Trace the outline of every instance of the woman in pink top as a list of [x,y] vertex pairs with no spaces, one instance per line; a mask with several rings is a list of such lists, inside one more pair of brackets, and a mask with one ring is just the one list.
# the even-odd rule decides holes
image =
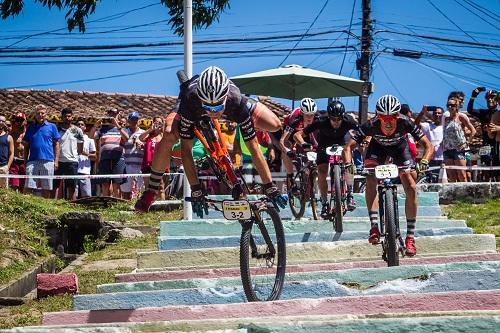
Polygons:
[[[141,173],[150,173],[153,159],[157,145],[161,141],[163,134],[163,130],[164,122],[162,117],[154,117],[152,126],[144,132],[139,136],[139,140],[144,143],[144,154],[141,169]],[[160,187],[160,199],[164,200],[165,195],[164,190],[164,181],[163,178]],[[145,188],[148,188],[149,178],[144,179]]]

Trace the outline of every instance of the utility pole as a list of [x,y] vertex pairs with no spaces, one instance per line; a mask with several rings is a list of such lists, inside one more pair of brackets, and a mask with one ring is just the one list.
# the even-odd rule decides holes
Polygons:
[[192,0],[183,0],[184,14],[184,70],[189,79],[192,77]]
[[372,91],[372,86],[370,81],[370,59],[372,40],[372,31],[371,8],[371,0],[362,0],[362,10],[363,14],[362,25],[361,52],[361,57],[356,61],[357,68],[360,72],[360,80],[364,81],[362,92],[362,94],[359,98],[359,123],[362,123],[366,121],[368,116],[368,98]]

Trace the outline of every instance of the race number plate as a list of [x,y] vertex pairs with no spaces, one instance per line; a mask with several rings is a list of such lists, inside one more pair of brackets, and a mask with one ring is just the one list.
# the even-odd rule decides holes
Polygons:
[[317,153],[315,152],[307,152],[307,159],[310,161],[316,161],[317,155]]
[[331,156],[336,155],[341,155],[343,150],[343,147],[341,146],[331,146],[326,148],[326,153]]
[[490,155],[491,153],[491,146],[482,146],[481,148],[480,146],[479,152],[479,156],[481,156]]
[[375,175],[377,179],[388,179],[397,178],[399,173],[397,165],[393,164],[389,164],[385,165],[380,165],[375,167]]
[[233,201],[229,200],[225,200],[223,203],[223,213],[224,217],[228,220],[246,220],[251,218],[251,211],[249,203],[245,200]]

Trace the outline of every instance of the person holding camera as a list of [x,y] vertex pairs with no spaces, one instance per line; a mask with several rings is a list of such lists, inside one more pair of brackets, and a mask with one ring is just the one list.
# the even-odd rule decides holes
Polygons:
[[[496,100],[497,92],[493,90],[486,91],[485,87],[477,87],[472,91],[470,99],[467,106],[467,111],[469,115],[477,119],[481,123],[482,137],[482,145],[494,147],[495,145],[495,140],[491,138],[488,134],[488,128],[491,121],[493,115],[497,109],[497,102]],[[480,92],[485,92],[485,98],[487,106],[487,109],[474,109],[474,103],[476,99]],[[492,159],[491,154],[480,156],[482,162],[490,166]]]
[[[141,168],[144,152],[144,145],[138,137],[145,131],[138,127],[138,123],[140,116],[138,112],[130,112],[128,116],[128,122],[129,126],[124,129],[121,134],[125,136],[124,145],[124,154],[126,170],[126,174],[136,174],[141,173]],[[128,200],[132,199],[132,192],[134,185],[140,190],[143,184],[143,177],[128,177],[125,183],[121,185],[121,190],[122,198]]]
[[[89,137],[93,137],[96,141],[96,148],[99,152],[99,158],[97,172],[98,175],[125,174],[125,168],[124,151],[122,143],[126,138],[123,127],[119,123],[119,111],[114,108],[107,110],[107,116],[99,119],[89,133]],[[120,197],[120,185],[125,182],[125,178],[98,178],[95,183],[101,185],[101,196],[109,196]],[[112,190],[109,188],[112,184]]]
[[[430,167],[442,166],[444,162],[443,159],[443,132],[442,119],[444,111],[441,107],[435,106],[429,106],[423,105],[421,112],[417,116],[415,120],[415,124],[420,126],[422,130],[431,143],[434,148],[434,152],[432,160],[428,163]],[[423,122],[422,120],[426,117],[428,117],[428,112],[432,112],[431,122]],[[439,176],[439,170],[433,170],[432,173]]]

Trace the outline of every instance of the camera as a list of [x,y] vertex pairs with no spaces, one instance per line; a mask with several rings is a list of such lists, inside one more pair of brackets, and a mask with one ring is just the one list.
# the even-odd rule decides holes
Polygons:
[[427,106],[427,110],[432,112],[436,111],[437,107],[435,106]]
[[480,92],[482,92],[486,91],[486,88],[485,87],[479,87],[476,89]]

